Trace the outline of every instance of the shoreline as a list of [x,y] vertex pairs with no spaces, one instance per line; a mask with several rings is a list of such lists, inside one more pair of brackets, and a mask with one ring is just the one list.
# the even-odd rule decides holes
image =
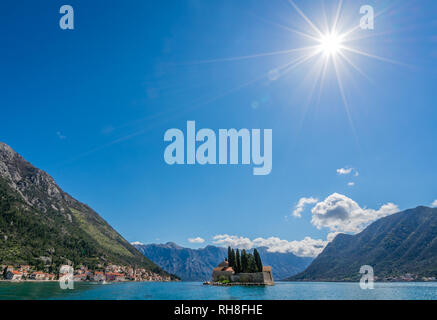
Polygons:
[[[74,283],[83,283],[102,284],[123,283],[153,283],[151,282],[158,283],[165,283],[170,282],[168,283],[179,282],[183,282],[181,281],[111,281],[107,282],[97,281],[82,281],[74,280]],[[1,278],[0,283],[4,282],[7,283],[39,283],[54,282],[58,282],[61,280],[33,280],[29,279],[19,280],[6,280],[2,279]]]
[[[104,282],[106,283],[95,281],[73,281],[76,283],[104,284],[125,283],[202,283],[203,285],[218,286],[275,286],[261,283],[219,283],[208,281],[199,281],[120,281]],[[360,283],[356,281],[288,281],[278,280],[277,283],[337,283],[341,284]],[[0,283],[42,283],[59,282],[59,280],[32,280],[28,279],[24,280],[7,280],[1,279]],[[431,281],[425,281],[375,281],[375,283],[437,283],[437,280]]]
[[228,283],[210,282],[203,282],[203,285],[218,286],[274,286],[274,284],[256,283],[248,283],[234,282]]

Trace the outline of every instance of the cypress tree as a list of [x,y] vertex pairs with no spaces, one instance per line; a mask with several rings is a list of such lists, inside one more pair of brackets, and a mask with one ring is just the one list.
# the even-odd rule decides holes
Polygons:
[[232,255],[232,251],[230,246],[228,246],[228,255],[227,260],[229,264],[229,266],[233,267],[231,266],[233,266]]
[[241,271],[241,262],[239,250],[237,247],[236,252],[236,256],[235,267],[234,271],[237,273],[240,273]]
[[235,268],[236,264],[236,254],[234,249],[232,248],[231,252],[232,262],[232,267]]
[[262,263],[258,250],[255,248],[253,253],[254,255],[257,271],[258,272],[262,272],[263,267]]
[[252,273],[257,272],[257,267],[254,256],[253,255],[249,253],[248,256],[248,263],[247,272]]
[[241,261],[241,272],[246,273],[244,272],[248,272],[248,258],[247,253],[245,249],[242,250]]

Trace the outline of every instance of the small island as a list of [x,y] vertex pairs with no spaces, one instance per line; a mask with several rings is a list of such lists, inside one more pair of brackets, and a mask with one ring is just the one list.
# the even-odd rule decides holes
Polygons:
[[268,266],[263,266],[260,256],[256,248],[253,253],[249,253],[244,249],[240,253],[239,249],[234,250],[234,249],[228,246],[228,257],[215,268],[213,269],[212,276],[212,280],[204,283],[206,285],[228,286],[239,285],[268,285],[273,286],[274,282],[272,272],[272,267]]

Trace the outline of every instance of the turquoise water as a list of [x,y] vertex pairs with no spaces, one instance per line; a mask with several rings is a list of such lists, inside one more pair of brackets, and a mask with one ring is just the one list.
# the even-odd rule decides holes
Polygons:
[[141,300],[165,300],[169,299],[182,300],[214,300],[218,299],[227,300],[249,300],[253,299],[266,300],[300,300],[313,299],[320,300],[333,299],[337,300],[352,299],[379,299],[383,300],[392,299],[405,299],[409,300],[426,299],[437,300],[437,283],[375,283],[374,290],[362,290],[358,283],[324,283],[280,282],[271,287],[242,287],[236,286],[228,287],[205,286],[201,283],[195,282],[161,283],[155,282],[144,283],[135,282],[103,284],[83,283],[75,283],[74,290],[62,290],[57,282],[37,283],[26,282],[18,283],[0,282],[0,300],[5,299],[101,299],[109,300],[116,299]]

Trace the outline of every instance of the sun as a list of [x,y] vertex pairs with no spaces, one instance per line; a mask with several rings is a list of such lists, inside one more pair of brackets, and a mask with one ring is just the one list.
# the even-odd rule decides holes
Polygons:
[[[267,20],[265,21],[310,41],[308,46],[295,47],[291,49],[217,59],[197,61],[196,63],[215,63],[219,62],[252,59],[269,56],[294,54],[296,57],[292,57],[283,64],[271,69],[267,74],[269,80],[275,81],[282,77],[303,64],[313,65],[309,72],[314,77],[314,81],[310,95],[313,95],[316,87],[319,86],[319,100],[325,81],[328,70],[333,70],[337,81],[342,100],[351,122],[349,107],[346,97],[344,82],[342,78],[342,69],[347,68],[352,68],[369,81],[372,81],[361,68],[354,61],[353,56],[360,56],[393,64],[407,66],[400,62],[363,51],[357,45],[357,40],[364,39],[371,36],[360,36],[356,34],[361,28],[361,22],[349,26],[345,25],[342,18],[346,13],[343,7],[344,0],[337,0],[338,5],[335,14],[334,19],[328,19],[325,11],[321,12],[325,19],[325,24],[314,22],[296,5],[295,0],[287,0],[287,1],[307,25],[308,29],[306,32],[303,28],[295,29],[285,25]],[[243,84],[239,88],[250,85],[256,81],[265,78],[266,74],[261,75]],[[382,14],[387,8],[376,15]]]
[[339,53],[342,48],[342,40],[341,36],[334,32],[322,36],[319,41],[320,41],[319,50],[327,56],[333,56]]

